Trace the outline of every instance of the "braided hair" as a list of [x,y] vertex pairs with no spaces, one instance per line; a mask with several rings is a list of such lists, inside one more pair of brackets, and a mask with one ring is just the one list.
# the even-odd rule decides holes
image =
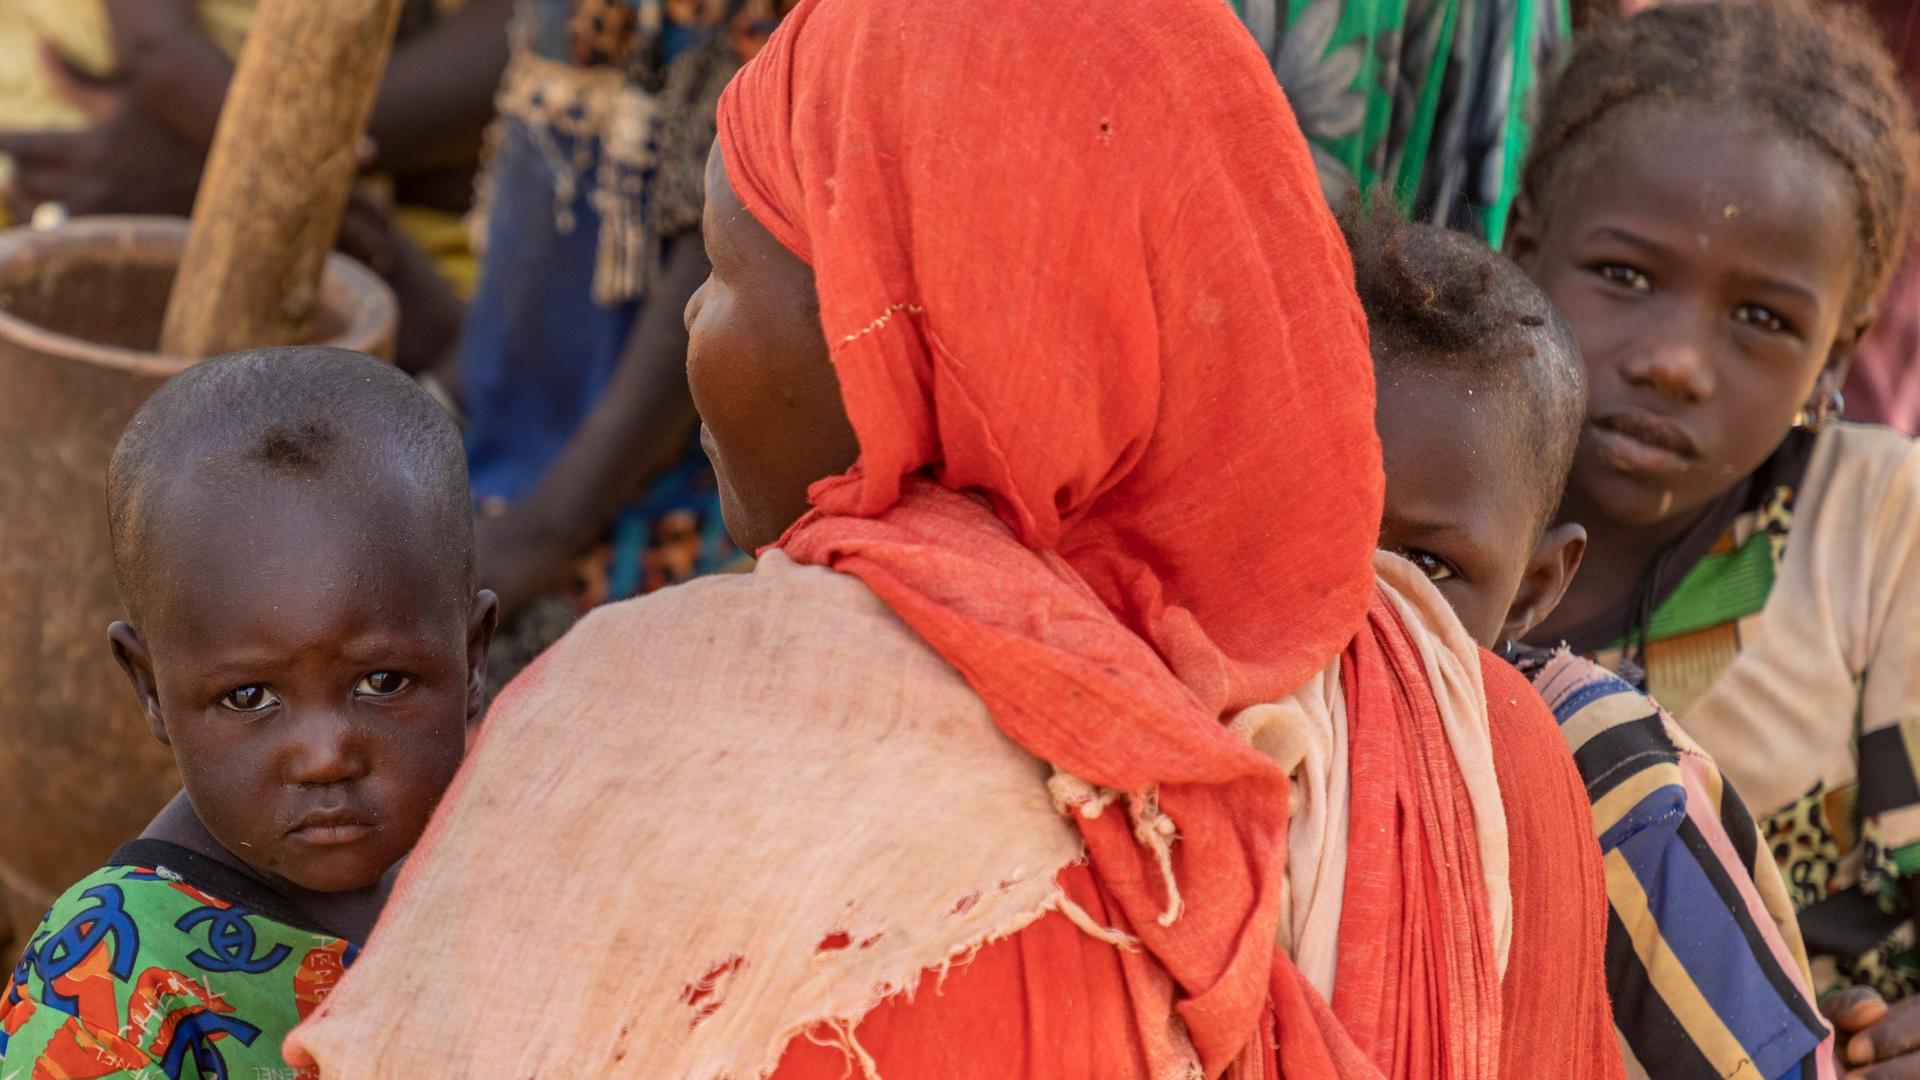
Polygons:
[[1636,105],[1684,103],[1744,113],[1768,121],[1837,162],[1853,181],[1864,262],[1851,299],[1856,317],[1869,314],[1898,261],[1907,234],[1910,192],[1916,169],[1913,105],[1867,15],[1850,6],[1814,0],[1710,0],[1658,6],[1631,18],[1600,22],[1581,38],[1545,102],[1522,180],[1522,193],[1537,215],[1548,216],[1557,178],[1572,149],[1602,133],[1615,138],[1620,125],[1607,123]]

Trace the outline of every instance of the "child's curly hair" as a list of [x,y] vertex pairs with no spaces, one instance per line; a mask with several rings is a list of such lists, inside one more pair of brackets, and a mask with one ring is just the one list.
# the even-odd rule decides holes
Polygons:
[[1571,330],[1542,291],[1512,262],[1468,234],[1403,220],[1390,201],[1377,198],[1340,216],[1355,268],[1355,282],[1367,319],[1377,375],[1383,379],[1408,373],[1459,377],[1485,392],[1517,439],[1517,450],[1539,465],[1539,511],[1543,527],[1554,513],[1571,469],[1585,412],[1585,373]]

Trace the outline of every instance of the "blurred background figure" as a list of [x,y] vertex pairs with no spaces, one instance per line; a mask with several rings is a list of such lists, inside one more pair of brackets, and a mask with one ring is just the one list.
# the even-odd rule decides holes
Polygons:
[[[0,155],[9,159],[4,186],[6,217],[22,222],[50,203],[63,215],[124,213],[188,215],[239,48],[257,0],[14,0],[0,10]],[[350,206],[339,246],[380,272],[400,296],[403,312],[398,361],[409,371],[423,371],[445,360],[458,330],[462,294],[476,273],[461,221],[471,205],[475,169],[507,52],[505,31],[512,0],[409,0],[362,151],[369,178]]]
[[[1858,346],[1853,367],[1844,386],[1846,412],[1851,418],[1886,424],[1909,434],[1920,434],[1920,255],[1912,241],[1883,301],[1874,326]],[[1868,6],[1899,66],[1909,92],[1920,105],[1920,5],[1909,0],[1870,0]]]
[[489,676],[497,685],[559,636],[584,609],[746,562],[723,531],[713,473],[697,441],[698,423],[686,385],[684,307],[708,272],[700,231],[706,157],[713,142],[717,99],[732,74],[761,48],[792,0],[529,0],[515,26],[512,61],[498,97],[500,115],[482,195],[486,264],[461,342],[458,370],[476,495],[483,515],[479,534],[481,578],[500,594],[505,618]]
[[1328,201],[1339,209],[1355,192],[1387,187],[1413,219],[1468,231],[1499,247],[1525,152],[1531,104],[1569,39],[1567,7],[1553,0],[1230,0],[1268,57],[1310,144]]
[[[506,621],[493,668],[498,686],[594,605],[747,562],[727,541],[685,380],[682,308],[708,272],[698,227],[719,91],[762,46],[793,0],[409,0],[362,152],[368,172],[343,225],[340,248],[379,270],[402,300],[399,365],[423,379],[464,423],[480,520],[480,574],[501,594]],[[124,213],[188,214],[254,0],[19,0],[0,13],[0,149],[6,217]]]

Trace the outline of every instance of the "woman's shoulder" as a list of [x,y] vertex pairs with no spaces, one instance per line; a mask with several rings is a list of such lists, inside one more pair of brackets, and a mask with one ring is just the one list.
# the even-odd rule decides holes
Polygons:
[[[1057,899],[1056,871],[1084,857],[1077,830],[1052,807],[1047,766],[1001,735],[978,694],[856,580],[773,555],[752,575],[676,588],[596,613],[507,688],[412,858],[355,973],[289,1044],[299,1064],[316,1063],[324,1075],[389,1076],[480,1074],[502,1059],[543,1075],[764,1075],[791,1034],[833,1017],[857,1017],[888,993],[1041,916]],[[540,1038],[483,1019],[497,1008],[498,986],[540,1007]],[[566,933],[532,932],[554,920]]]
[[779,550],[768,551],[748,572],[713,574],[635,598],[602,606],[585,616],[570,637],[628,634],[665,622],[695,619],[716,629],[728,626],[768,625],[820,617],[853,624],[884,634],[895,628],[911,637],[911,633],[859,579],[823,567],[798,564]]
[[595,610],[506,690],[497,709],[535,688],[556,689],[550,675],[564,670],[565,679],[557,689],[569,694],[595,689],[632,694],[636,677],[652,679],[655,691],[702,698],[712,686],[724,686],[733,701],[768,700],[835,711],[854,705],[866,712],[935,708],[985,713],[984,705],[956,672],[857,578],[817,566],[802,566],[776,550],[763,557],[751,573],[712,576]]

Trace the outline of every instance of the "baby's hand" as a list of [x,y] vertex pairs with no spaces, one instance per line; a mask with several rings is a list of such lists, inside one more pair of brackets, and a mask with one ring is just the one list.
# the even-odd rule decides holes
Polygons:
[[1823,1012],[1835,1026],[1837,1060],[1846,1077],[1873,1080],[1920,1079],[1920,999],[1906,999],[1890,1007],[1877,992],[1865,987],[1854,987],[1834,994],[1821,1004]]

